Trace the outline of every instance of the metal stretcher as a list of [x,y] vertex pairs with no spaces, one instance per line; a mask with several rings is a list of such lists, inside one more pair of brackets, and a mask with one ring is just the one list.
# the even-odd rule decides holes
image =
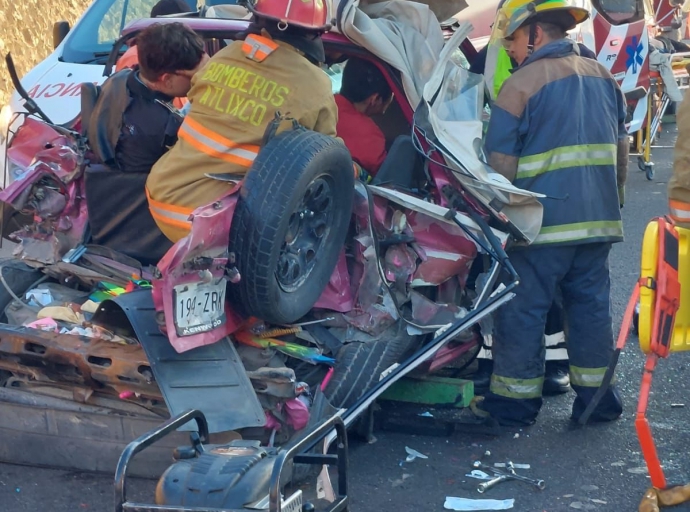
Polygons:
[[[635,142],[636,153],[638,157],[638,168],[645,173],[648,180],[652,180],[654,176],[654,164],[651,158],[652,149],[662,125],[662,120],[671,104],[671,100],[660,71],[650,70],[650,88],[647,105],[647,113],[643,129],[638,131]],[[690,74],[686,68],[690,63],[690,52],[670,54],[673,72],[678,88],[682,91],[690,88]]]

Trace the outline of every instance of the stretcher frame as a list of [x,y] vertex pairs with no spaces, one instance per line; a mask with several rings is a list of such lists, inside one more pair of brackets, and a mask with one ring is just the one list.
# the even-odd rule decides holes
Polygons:
[[[650,88],[647,98],[647,112],[642,129],[637,132],[635,140],[635,153],[638,157],[637,161],[639,170],[645,173],[647,179],[651,181],[654,177],[654,164],[652,160],[652,149],[656,140],[662,126],[662,120],[671,104],[671,100],[668,94],[662,78],[658,71],[650,71]],[[690,63],[690,52],[671,54],[671,63],[678,88],[682,91],[690,88],[690,75],[686,68]]]

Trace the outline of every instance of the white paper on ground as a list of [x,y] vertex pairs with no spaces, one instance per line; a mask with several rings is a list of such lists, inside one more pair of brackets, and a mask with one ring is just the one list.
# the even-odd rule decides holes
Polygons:
[[514,504],[514,499],[501,500],[483,499],[470,499],[454,497],[447,497],[443,507],[448,510],[461,511],[482,511],[505,510],[512,509]]

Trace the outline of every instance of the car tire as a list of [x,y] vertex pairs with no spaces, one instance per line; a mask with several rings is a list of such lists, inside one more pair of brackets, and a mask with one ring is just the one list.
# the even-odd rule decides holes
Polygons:
[[299,128],[276,135],[262,148],[246,178],[234,213],[230,235],[230,250],[234,255],[241,278],[238,283],[229,285],[229,295],[232,305],[245,315],[256,317],[273,324],[289,324],[304,316],[314,305],[325,288],[335,267],[349,227],[354,193],[354,176],[351,156],[343,144],[329,136]]
[[325,396],[335,408],[349,408],[367,392],[375,386],[381,378],[381,374],[391,366],[401,360],[419,337],[407,334],[405,322],[400,321],[397,332],[389,338],[367,342],[354,342],[344,345],[338,352],[332,375],[324,390]]
[[15,299],[7,288],[8,286],[15,295],[20,297],[28,290],[30,286],[40,280],[43,275],[40,271],[30,267],[21,261],[13,258],[7,258],[5,259],[0,259],[0,271],[7,287],[0,281],[0,322],[7,322],[6,310],[8,305]]

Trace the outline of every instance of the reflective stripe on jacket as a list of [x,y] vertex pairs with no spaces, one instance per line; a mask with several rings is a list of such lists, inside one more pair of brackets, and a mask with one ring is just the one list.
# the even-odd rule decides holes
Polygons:
[[505,48],[501,47],[498,51],[496,65],[493,78],[493,85],[494,97],[497,97],[504,83],[511,75],[513,67],[513,63]]
[[677,112],[676,120],[678,135],[675,146],[673,173],[668,185],[669,205],[671,218],[683,227],[690,228],[690,95],[686,94]]
[[490,165],[518,187],[543,194],[544,213],[542,227],[534,244],[576,244],[594,242],[614,242],[623,240],[623,234],[616,179],[617,148],[619,138],[626,137],[625,121],[626,109],[621,90],[609,72],[595,60],[581,58],[571,40],[559,40],[544,46],[527,59],[503,85],[493,107],[486,139],[486,147]]
[[175,242],[186,235],[189,229],[183,221],[175,216],[212,202],[230,190],[231,184],[208,178],[207,174],[235,173],[240,178],[248,171],[257,155],[267,127],[278,113],[295,119],[306,128],[332,136],[336,135],[337,110],[329,77],[292,46],[279,40],[273,40],[265,35],[248,35],[245,41],[236,41],[213,56],[207,65],[193,77],[191,90],[188,95],[191,107],[178,133],[178,142],[153,168],[147,182],[150,204],[154,218],[165,235]]

